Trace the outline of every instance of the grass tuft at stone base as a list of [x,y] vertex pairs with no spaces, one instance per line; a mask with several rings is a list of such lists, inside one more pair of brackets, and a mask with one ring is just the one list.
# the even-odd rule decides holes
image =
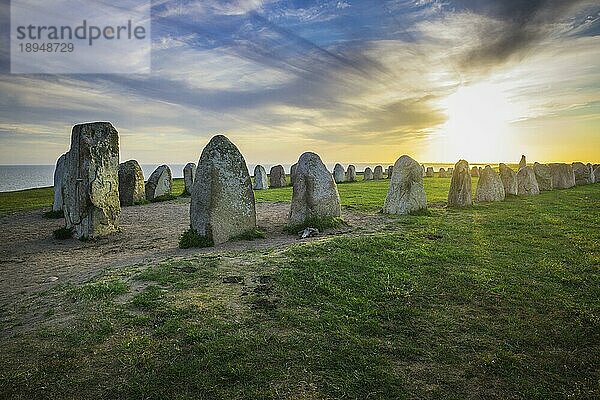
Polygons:
[[194,229],[190,228],[184,232],[181,236],[179,240],[179,247],[183,249],[188,248],[202,248],[211,247],[215,245],[212,239],[206,236],[202,236],[197,233]]

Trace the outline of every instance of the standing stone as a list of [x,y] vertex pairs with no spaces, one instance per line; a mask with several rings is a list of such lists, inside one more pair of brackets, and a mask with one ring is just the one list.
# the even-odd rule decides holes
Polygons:
[[472,205],[472,185],[471,176],[469,172],[469,165],[467,161],[463,160],[459,160],[455,165],[451,181],[448,197],[448,207],[463,207]]
[[143,172],[139,164],[136,160],[130,160],[123,163],[119,164],[118,174],[119,180],[119,197],[121,206],[130,206],[145,200],[145,186]]
[[446,178],[447,177],[445,168],[440,168],[438,172],[438,177],[442,178]]
[[63,199],[66,228],[71,230],[76,239],[91,239],[107,235],[118,230],[121,209],[119,199],[119,139],[117,130],[108,122],[93,122],[74,126],[72,130],[71,147],[65,158],[63,181]]
[[63,210],[63,199],[62,195],[63,189],[62,190],[63,184],[64,166],[67,154],[63,154],[57,160],[55,169],[54,174],[54,200],[52,210],[56,212],[59,212]]
[[483,170],[477,182],[476,193],[476,202],[488,202],[503,201],[505,198],[505,192],[502,180],[498,174],[488,165]]
[[590,167],[580,162],[576,162],[572,164],[575,177],[575,182],[576,186],[585,185],[589,184],[594,183],[591,170],[590,172]]
[[453,173],[454,169],[455,168],[450,167],[452,168],[448,168],[446,172],[447,177],[451,177]]
[[373,180],[373,173],[370,167],[367,167],[364,171],[364,172],[363,176],[365,181],[369,180]]
[[406,155],[402,155],[396,162],[393,169],[393,173],[387,195],[384,203],[383,212],[387,214],[408,214],[416,212],[420,210],[426,209],[427,205],[423,177],[423,171],[419,163]]
[[290,169],[290,185],[293,186],[294,181],[296,173],[297,165],[297,163],[296,163],[292,165]]
[[434,168],[432,167],[427,167],[426,172],[426,177],[434,177]]
[[391,179],[393,175],[393,171],[394,167],[392,166],[388,166],[387,171],[387,178],[390,179]]
[[600,183],[600,165],[595,165],[594,168],[594,182],[596,183]]
[[590,169],[591,183],[595,183],[597,178],[595,176],[594,170],[594,166],[590,163],[587,164],[587,165],[589,168]]
[[550,163],[550,167],[552,175],[552,183],[554,189],[566,189],[571,188],[575,186],[575,177],[572,165],[567,164],[563,163]]
[[519,164],[519,170],[527,166],[527,163],[525,155],[522,155]]
[[335,183],[341,183],[345,181],[345,172],[343,167],[341,164],[337,163],[334,168],[333,172],[333,176],[335,181]]
[[383,178],[383,169],[381,165],[379,165],[375,167],[373,177],[374,180],[382,180]]
[[186,164],[183,170],[184,184],[184,194],[191,194],[191,189],[192,189],[195,177],[196,170],[197,168],[195,163],[190,163]]
[[251,181],[245,160],[238,148],[223,135],[218,135],[213,137],[203,150],[198,163],[190,204],[190,215],[191,227],[200,236],[206,238],[215,245],[223,243],[235,237],[256,229],[256,219],[255,200]]
[[422,176],[425,177],[426,175],[426,169],[424,165],[424,164],[421,165],[422,169]]
[[479,169],[475,166],[473,166],[471,170],[471,177],[479,177]]
[[151,201],[158,199],[164,196],[170,196],[172,191],[172,174],[170,168],[166,165],[161,165],[152,173],[146,184],[145,188],[146,196],[146,200]]
[[341,213],[340,200],[336,184],[333,177],[329,172],[318,155],[312,152],[305,152],[300,157],[298,163],[296,179],[294,183],[292,200],[289,217],[289,221],[291,225],[302,224],[311,218],[340,217]]
[[518,196],[538,195],[540,192],[533,168],[525,166],[520,169],[517,174],[517,181],[518,185],[517,192]]
[[348,182],[355,182],[356,180],[356,170],[355,166],[351,164],[351,165],[348,166],[345,176],[345,180]]
[[553,189],[552,177],[552,173],[551,169],[548,165],[535,162],[533,167],[537,183],[540,191],[549,191]]
[[262,165],[256,165],[254,171],[254,182],[253,189],[256,190],[263,190],[268,189],[268,184],[267,173],[265,169]]
[[286,180],[286,176],[283,165],[276,165],[271,168],[269,175],[270,183],[270,187],[277,188],[285,187],[287,184]]
[[510,168],[504,163],[500,163],[499,166],[500,177],[502,181],[504,189],[506,195],[517,195],[517,174]]

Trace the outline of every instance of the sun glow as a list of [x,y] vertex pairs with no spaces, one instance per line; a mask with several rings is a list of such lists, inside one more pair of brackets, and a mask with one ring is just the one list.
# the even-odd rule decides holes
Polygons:
[[507,89],[497,84],[486,82],[470,85],[460,86],[457,91],[445,98],[440,104],[441,108],[445,110],[449,119],[439,128],[436,143],[430,143],[434,152],[433,159],[454,162],[461,158],[474,162],[494,162],[514,159],[519,151],[519,141],[515,134],[511,124],[519,119],[520,114],[517,105],[510,100]]

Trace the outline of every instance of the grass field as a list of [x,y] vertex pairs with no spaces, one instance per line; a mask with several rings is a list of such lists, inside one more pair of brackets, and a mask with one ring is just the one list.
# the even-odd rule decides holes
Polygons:
[[[600,185],[592,185],[454,210],[443,208],[450,179],[426,179],[427,198],[433,205],[428,215],[390,218],[392,226],[376,233],[343,235],[274,250],[204,254],[153,264],[110,270],[82,285],[63,285],[33,298],[31,306],[44,311],[44,319],[12,336],[0,336],[0,397],[14,399],[68,399],[73,398],[148,399],[594,399],[600,396]],[[388,181],[338,185],[343,205],[361,210],[378,210],[383,203]],[[291,187],[257,192],[257,201],[290,201]],[[23,192],[23,206],[42,205],[47,189]],[[5,310],[0,315],[18,314],[19,310]]]

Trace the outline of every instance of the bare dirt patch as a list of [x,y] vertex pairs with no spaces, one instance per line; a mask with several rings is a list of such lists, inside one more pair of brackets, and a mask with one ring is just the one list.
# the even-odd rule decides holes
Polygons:
[[[280,247],[300,242],[297,237],[283,232],[289,212],[289,203],[257,203],[258,226],[266,230],[266,238],[249,241],[238,241],[207,249],[178,249],[178,240],[181,233],[189,227],[189,199],[182,198],[172,201],[122,208],[121,231],[109,237],[93,241],[83,242],[76,240],[57,240],[52,237],[52,231],[64,225],[63,219],[54,220],[43,218],[41,210],[11,214],[0,217],[0,308],[7,308],[21,297],[52,288],[57,285],[67,283],[79,284],[88,280],[106,268],[123,267],[138,264],[148,264],[174,257],[182,257],[203,253],[217,253],[255,249]],[[350,224],[327,234],[338,234],[375,229],[386,223],[386,218],[376,213],[363,213],[352,210],[345,210],[342,217]],[[316,237],[305,241],[320,239]]]

